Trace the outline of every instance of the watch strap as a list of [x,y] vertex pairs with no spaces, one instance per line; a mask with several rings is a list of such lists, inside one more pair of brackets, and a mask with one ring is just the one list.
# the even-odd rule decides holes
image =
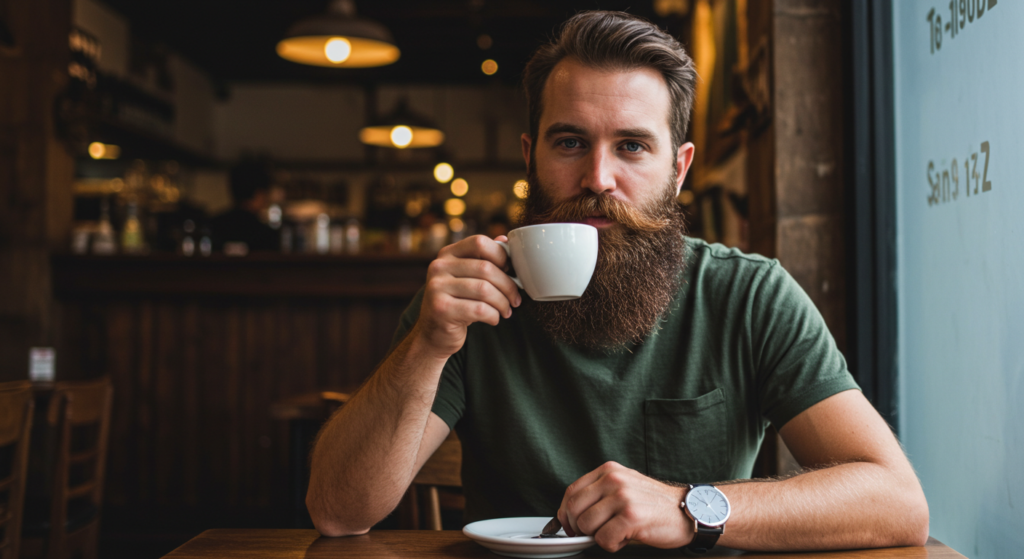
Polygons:
[[720,526],[718,527],[710,527],[697,522],[694,536],[690,544],[685,547],[688,551],[701,554],[706,553],[712,549],[716,544],[718,539],[724,532],[724,528]]
[[[693,539],[685,548],[688,552],[699,554],[703,554],[708,552],[715,546],[719,538],[724,532],[724,525],[714,527],[703,524],[694,519],[695,530]],[[692,484],[688,486],[690,490],[700,486],[715,487],[710,484]]]

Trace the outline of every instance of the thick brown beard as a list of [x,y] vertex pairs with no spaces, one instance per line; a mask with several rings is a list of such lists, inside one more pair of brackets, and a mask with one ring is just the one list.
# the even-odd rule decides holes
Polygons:
[[683,211],[675,201],[675,178],[673,174],[663,196],[645,208],[637,208],[607,195],[599,195],[589,191],[560,203],[553,203],[531,169],[528,194],[523,215],[524,225],[560,222],[581,222],[598,212],[621,226],[599,231],[599,254],[594,274],[583,296],[575,300],[537,303],[526,298],[523,309],[539,322],[547,334],[559,341],[593,350],[610,350],[640,343],[651,333],[675,296],[681,280],[685,253],[685,223]]

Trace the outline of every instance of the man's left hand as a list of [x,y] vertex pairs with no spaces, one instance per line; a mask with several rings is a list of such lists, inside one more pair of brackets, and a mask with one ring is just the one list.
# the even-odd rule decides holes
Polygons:
[[678,548],[688,544],[693,538],[693,529],[680,506],[687,488],[667,485],[614,462],[607,462],[579,479],[568,487],[557,515],[568,536],[579,534],[592,535],[600,546],[611,553],[617,551],[633,540],[658,548]]

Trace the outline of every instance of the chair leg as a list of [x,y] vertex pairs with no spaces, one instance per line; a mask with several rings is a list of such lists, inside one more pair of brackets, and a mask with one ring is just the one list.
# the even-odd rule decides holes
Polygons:
[[427,486],[427,503],[425,507],[428,519],[426,523],[431,530],[440,531],[442,528],[439,496],[437,486]]
[[399,508],[399,527],[403,530],[415,530],[419,529],[419,512],[417,490],[417,486],[411,485],[407,490],[400,503]]
[[99,520],[97,519],[87,528],[88,532],[84,540],[84,546],[82,550],[82,559],[98,559],[98,552]]

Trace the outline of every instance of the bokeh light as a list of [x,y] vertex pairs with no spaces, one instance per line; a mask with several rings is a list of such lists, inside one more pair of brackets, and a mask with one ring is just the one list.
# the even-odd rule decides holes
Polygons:
[[460,197],[465,195],[468,191],[469,186],[467,180],[460,178],[458,178],[451,182],[451,191],[453,195]]
[[351,43],[346,38],[336,37],[329,40],[325,43],[324,50],[326,58],[331,62],[335,64],[339,64],[344,62],[350,57],[352,50]]
[[410,127],[401,125],[394,127],[391,131],[390,136],[393,146],[400,148],[406,148],[412,141],[413,133]]
[[91,158],[96,159],[117,159],[120,155],[120,147],[116,145],[106,144],[99,142],[91,142],[88,147],[88,152]]
[[446,214],[453,216],[460,216],[464,214],[466,207],[466,205],[464,201],[458,198],[451,198],[445,202],[444,206]]
[[450,164],[443,162],[437,164],[434,169],[434,178],[440,183],[446,183],[452,179],[454,175],[454,169]]
[[487,59],[482,63],[481,68],[482,72],[487,75],[491,75],[495,74],[498,70],[498,66],[497,62],[492,59]]
[[529,185],[526,180],[521,179],[516,182],[513,187],[513,192],[515,196],[519,199],[524,199],[528,196]]

